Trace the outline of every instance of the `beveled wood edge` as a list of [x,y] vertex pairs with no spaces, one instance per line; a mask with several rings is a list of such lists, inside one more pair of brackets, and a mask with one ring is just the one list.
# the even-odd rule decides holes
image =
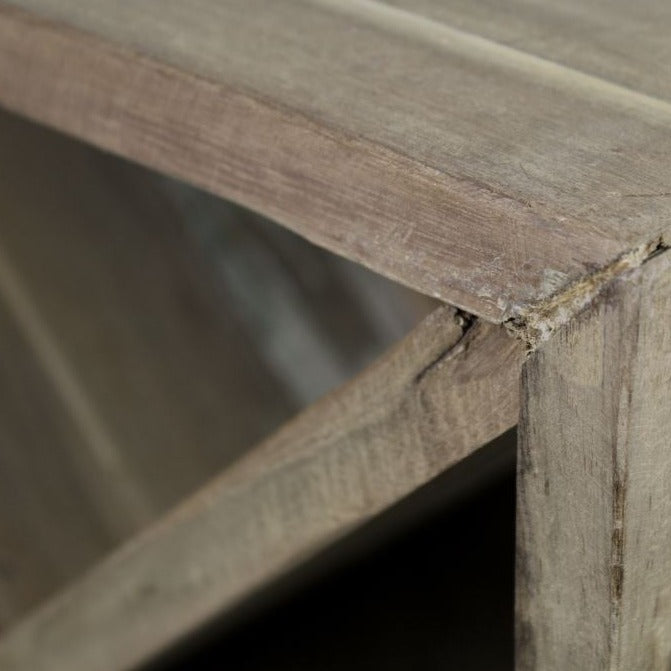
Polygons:
[[19,669],[84,671],[131,668],[155,656],[219,614],[231,608],[260,587],[288,571],[517,423],[519,372],[525,355],[523,346],[501,327],[474,320],[446,306],[433,313],[391,351],[349,383],[310,407],[160,521],[144,531],[69,588],[22,621],[0,640],[0,666],[8,671]]
[[[313,242],[388,277],[494,323],[506,322],[531,341],[555,326],[557,314],[571,313],[593,276],[573,267],[573,255],[549,223],[538,220],[525,203],[501,197],[483,184],[442,172],[382,145],[317,122],[296,110],[288,109],[256,93],[208,79],[140,54],[127,47],[0,2],[0,106],[114,153],[237,202],[266,215]],[[532,258],[544,258],[544,250],[553,249],[553,268],[572,267],[565,283],[549,296],[540,266],[529,274],[520,267],[507,267],[486,281],[489,255],[504,247],[509,225],[518,229]],[[639,253],[590,232],[583,242],[597,255],[587,265],[598,274]],[[473,257],[473,242],[460,234],[474,224],[469,213],[487,222],[492,237],[486,255]],[[418,250],[412,236],[435,238],[435,244]],[[559,305],[549,320],[547,310]]]
[[[0,104],[3,108],[95,146],[253,209],[317,244],[416,290],[498,323],[504,310],[490,297],[478,295],[457,280],[436,284],[436,264],[413,253],[412,247],[399,240],[398,230],[407,224],[407,194],[413,194],[417,201],[416,217],[442,218],[446,200],[436,193],[451,191],[443,182],[447,179],[413,160],[381,146],[327,127],[251,92],[230,87],[158,61],[98,37],[0,2]],[[488,193],[458,193],[454,195],[475,207],[481,198],[492,200]],[[363,214],[358,222],[352,207]],[[520,216],[527,216],[520,204]],[[380,247],[379,240],[390,241]]]

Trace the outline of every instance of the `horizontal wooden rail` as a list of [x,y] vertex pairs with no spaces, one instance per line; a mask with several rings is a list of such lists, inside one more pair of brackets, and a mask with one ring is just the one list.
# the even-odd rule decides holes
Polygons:
[[176,641],[391,504],[515,424],[518,416],[518,377],[524,355],[522,346],[500,327],[466,319],[447,306],[433,313],[383,358],[344,387],[315,404],[227,470],[213,482],[0,639],[0,666],[3,670],[96,671],[133,667]]
[[[0,5],[0,105],[261,211],[315,242],[448,303],[497,322],[516,317],[629,252],[656,240],[668,230],[671,101],[658,67],[628,73],[608,59],[625,43],[645,66],[667,62],[668,29],[663,21],[642,26],[646,39],[637,39],[637,30],[594,28],[605,44],[587,38],[593,33],[569,30],[555,36],[548,7],[537,16],[525,4],[514,21],[494,21],[465,2],[326,0],[276,2],[272,0],[205,0],[152,2],[93,0],[1,0]],[[596,4],[589,13],[580,6],[579,18],[555,19],[558,25],[615,14],[608,26],[629,26],[622,4],[604,11]],[[537,44],[526,37],[524,21],[547,36]],[[663,2],[647,3],[663,16]]]

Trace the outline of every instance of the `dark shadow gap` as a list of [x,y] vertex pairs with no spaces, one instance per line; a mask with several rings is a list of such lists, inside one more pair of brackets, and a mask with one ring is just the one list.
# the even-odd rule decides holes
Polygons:
[[232,668],[247,671],[273,668],[277,671],[311,669],[384,670],[507,670],[513,668],[514,522],[515,510],[515,430],[500,437],[302,567],[250,599],[233,614],[222,618],[148,666],[147,671]]

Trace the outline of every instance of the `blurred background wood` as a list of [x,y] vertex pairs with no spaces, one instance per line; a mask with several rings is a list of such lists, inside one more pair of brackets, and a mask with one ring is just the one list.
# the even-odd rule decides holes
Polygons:
[[9,115],[0,112],[0,367],[1,431],[0,462],[0,627],[5,627],[229,463],[285,419],[366,364],[435,307],[435,303],[323,252],[255,215]]
[[160,4],[125,0],[1,0],[0,5],[0,100],[4,106],[262,212],[323,246],[490,321],[526,318],[581,280],[625,255],[652,249],[668,232],[669,153],[668,14],[663,0],[647,0],[638,12],[622,1],[573,0],[558,10],[550,0],[499,3],[495,12],[482,3],[430,0],[226,0],[164,0]]

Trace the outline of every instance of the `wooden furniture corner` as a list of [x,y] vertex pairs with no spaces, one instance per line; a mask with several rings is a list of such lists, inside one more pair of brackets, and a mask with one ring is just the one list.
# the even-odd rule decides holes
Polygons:
[[[18,114],[263,213],[317,244],[445,303],[378,361],[251,449],[203,488],[0,637],[1,670],[95,671],[137,667],[380,512],[518,423],[516,625],[518,671],[665,671],[671,663],[671,479],[669,386],[671,379],[671,276],[668,248],[671,207],[671,8],[661,0],[645,0],[637,12],[630,3],[600,0],[476,2],[425,0],[261,0],[137,2],[133,0],[1,0],[0,5],[0,106]],[[34,319],[12,282],[11,264],[0,251],[0,283],[17,319]],[[0,135],[0,160],[10,141]]]

